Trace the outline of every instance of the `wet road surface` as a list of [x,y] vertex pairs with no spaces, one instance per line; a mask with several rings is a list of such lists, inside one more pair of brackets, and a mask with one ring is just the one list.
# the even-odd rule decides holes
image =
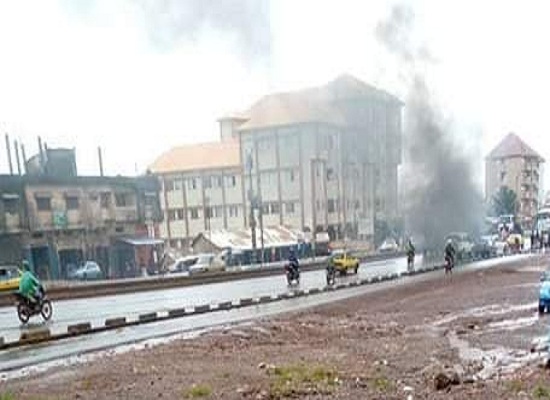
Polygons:
[[[143,325],[34,346],[13,349],[0,352],[0,371],[7,371],[76,356],[94,351],[122,346],[157,337],[167,337],[173,335],[187,335],[198,330],[242,322],[253,319],[301,309],[388,288],[392,286],[430,279],[441,275],[441,270],[430,273],[346,290],[299,298],[246,308],[193,316]],[[53,332],[65,330],[67,324],[91,320],[95,324],[102,324],[106,317],[133,315],[137,320],[137,314],[149,311],[160,311],[165,309],[231,300],[247,297],[256,297],[283,293],[289,290],[283,275],[195,287],[91,299],[62,301],[56,303],[56,318],[48,325]],[[358,277],[353,275],[341,278],[343,282],[371,277],[388,273],[401,272],[406,269],[406,262],[403,258],[365,264],[361,266]],[[324,286],[325,280],[324,271],[304,272],[300,288],[305,289]],[[515,256],[502,259],[487,260],[468,265],[463,269],[487,268],[496,265],[514,262],[525,256]],[[11,323],[11,327],[2,330],[18,338],[21,329],[14,311],[2,309],[2,317]]]

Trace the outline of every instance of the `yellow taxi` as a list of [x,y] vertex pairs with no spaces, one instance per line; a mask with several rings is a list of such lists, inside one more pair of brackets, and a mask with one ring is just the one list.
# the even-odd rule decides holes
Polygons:
[[344,249],[340,250],[334,250],[331,255],[335,269],[342,275],[352,271],[357,274],[360,262],[358,258],[354,256]]
[[17,267],[13,266],[0,266],[0,292],[13,291],[17,291],[19,287],[20,276],[20,272]]

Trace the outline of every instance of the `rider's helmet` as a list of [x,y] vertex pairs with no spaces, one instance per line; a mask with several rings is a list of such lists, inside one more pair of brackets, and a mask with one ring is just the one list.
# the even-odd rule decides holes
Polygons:
[[23,260],[21,264],[22,266],[22,270],[25,271],[30,271],[30,264],[27,260]]

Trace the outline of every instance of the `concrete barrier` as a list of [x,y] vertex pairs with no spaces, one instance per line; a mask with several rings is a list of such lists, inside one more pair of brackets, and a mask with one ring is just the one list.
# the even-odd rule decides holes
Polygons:
[[90,322],[86,322],[84,323],[80,323],[72,325],[67,326],[67,332],[72,335],[76,335],[91,331],[92,327],[91,323]]
[[313,288],[309,290],[309,294],[312,295],[320,293],[321,290],[318,288]]
[[252,298],[244,298],[239,300],[239,305],[240,307],[244,307],[252,305],[254,302]]
[[221,310],[228,310],[232,308],[233,307],[233,303],[231,301],[227,301],[218,304],[218,309]]
[[273,301],[273,298],[270,296],[261,296],[258,301],[260,303],[265,304],[263,303],[268,303]]
[[114,318],[106,319],[105,322],[105,327],[110,328],[117,327],[121,327],[125,325],[126,323],[126,318],[124,317],[117,317],[119,318]]
[[200,314],[208,312],[212,309],[211,308],[209,304],[205,304],[203,305],[199,305],[194,307],[193,313],[196,314]]
[[26,342],[24,343],[39,341],[43,341],[48,339],[51,337],[51,333],[49,329],[47,328],[42,328],[40,329],[35,329],[28,331],[22,332],[20,336],[20,342]]
[[172,309],[168,311],[168,317],[171,318],[177,318],[182,317],[188,314],[188,311],[184,308],[180,308],[176,309]]
[[158,319],[158,316],[156,312],[152,313],[139,314],[139,322],[142,323],[146,322],[150,322],[154,321]]
[[296,290],[294,293],[294,297],[301,297],[306,295],[305,291],[303,290]]

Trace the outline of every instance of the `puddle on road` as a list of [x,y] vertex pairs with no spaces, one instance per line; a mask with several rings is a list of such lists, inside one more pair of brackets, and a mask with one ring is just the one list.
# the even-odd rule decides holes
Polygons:
[[532,310],[536,309],[538,303],[531,303],[516,305],[501,305],[495,304],[481,307],[473,308],[456,313],[451,313],[441,318],[432,324],[437,327],[448,324],[461,318],[478,317],[478,318],[483,317],[501,315],[514,312]]
[[490,350],[485,350],[473,346],[466,340],[459,338],[455,332],[451,332],[447,335],[451,347],[458,350],[459,356],[461,360],[469,363],[480,363],[483,368],[474,375],[478,379],[484,380],[497,377],[511,373],[528,364],[543,359],[545,355],[540,353],[523,350],[511,349],[500,346]]

